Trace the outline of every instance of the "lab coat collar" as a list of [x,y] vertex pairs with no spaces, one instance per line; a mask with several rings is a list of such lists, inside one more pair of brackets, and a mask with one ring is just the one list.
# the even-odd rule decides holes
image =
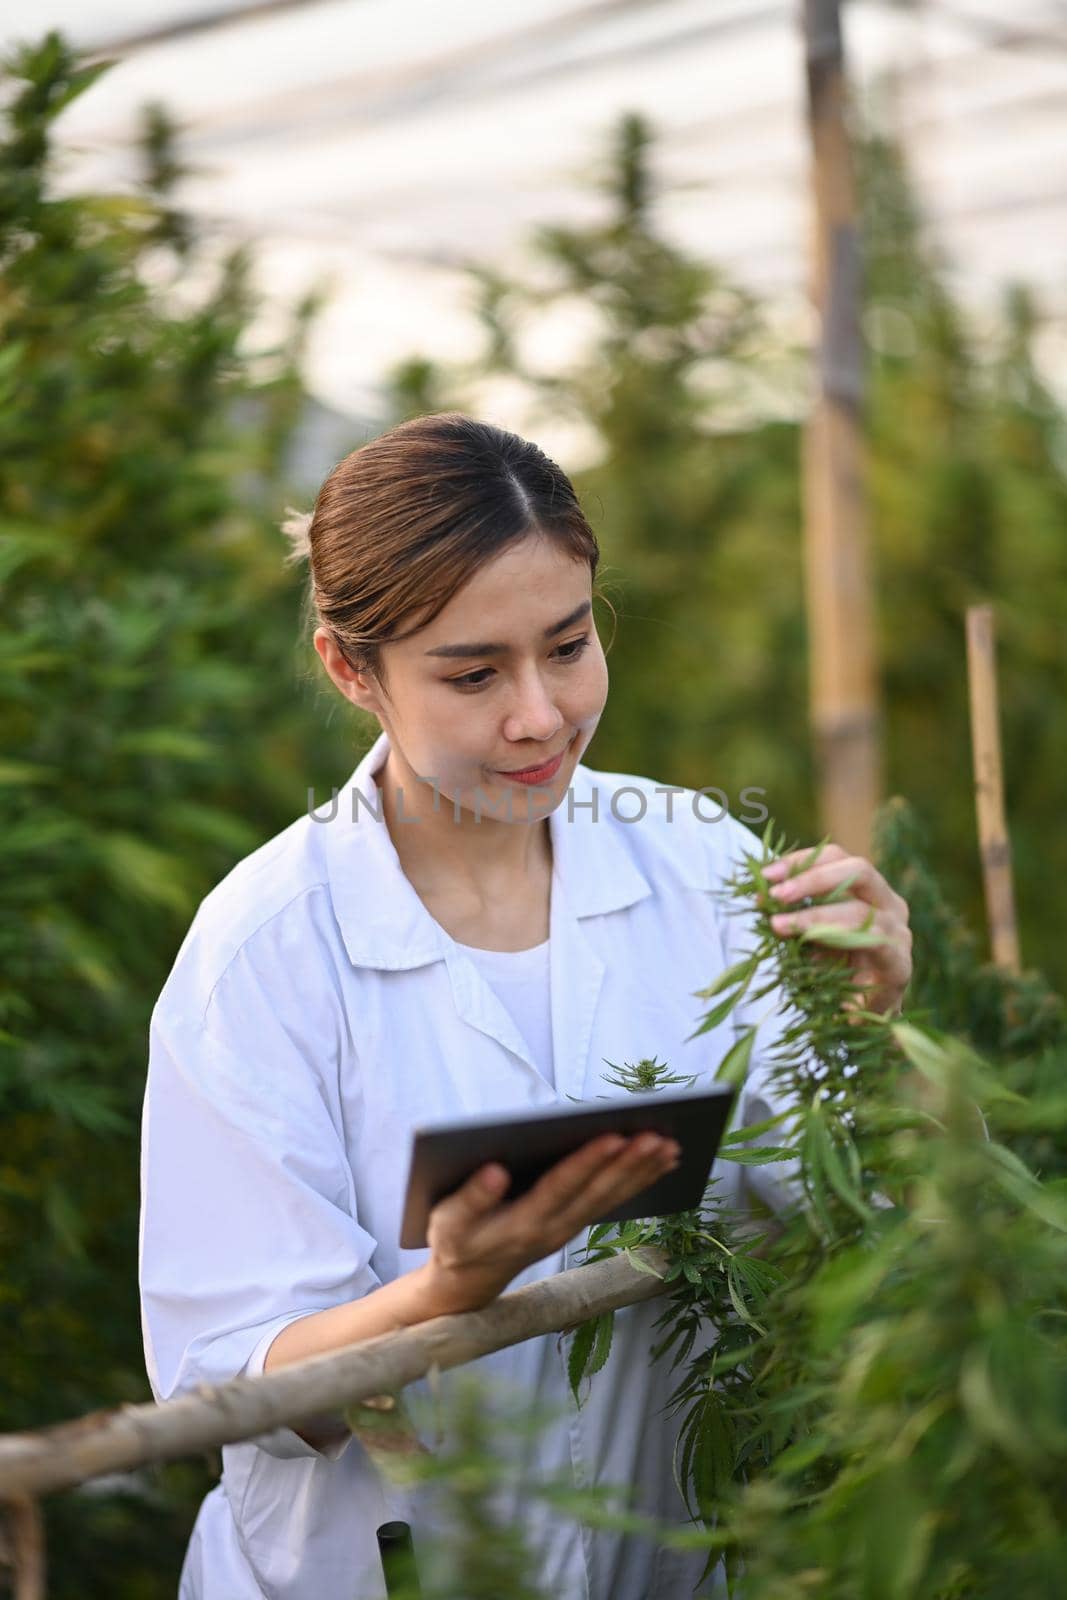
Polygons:
[[[448,956],[455,944],[423,904],[403,870],[383,816],[379,821],[380,794],[373,776],[385,762],[389,749],[388,736],[383,730],[337,797],[335,815],[318,823],[323,827],[332,902],[349,957],[354,965],[389,970],[411,969]],[[609,813],[610,793],[597,781],[600,775],[579,763],[571,780],[570,793],[549,816],[553,858],[553,897],[560,902],[552,922],[565,905],[575,918],[599,915],[625,908],[653,893],[650,884],[638,869]],[[600,789],[593,810],[593,789]]]

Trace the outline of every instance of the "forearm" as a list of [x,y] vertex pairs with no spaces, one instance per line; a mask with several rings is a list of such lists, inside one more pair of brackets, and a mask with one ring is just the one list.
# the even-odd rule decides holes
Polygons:
[[438,1314],[438,1307],[430,1291],[427,1273],[420,1267],[351,1301],[302,1317],[283,1328],[269,1347],[263,1366],[264,1373],[292,1363],[345,1348],[352,1344],[425,1321]]
[[[263,1366],[264,1373],[354,1344],[381,1334],[396,1331],[437,1315],[441,1309],[431,1292],[426,1271],[418,1268],[354,1300],[301,1318],[284,1327],[269,1347]],[[315,1417],[294,1432],[317,1450],[343,1439],[350,1431],[339,1413]]]

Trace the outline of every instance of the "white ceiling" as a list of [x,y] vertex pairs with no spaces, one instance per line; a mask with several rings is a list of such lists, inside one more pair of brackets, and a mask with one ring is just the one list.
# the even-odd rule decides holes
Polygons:
[[[516,8],[485,0],[445,6],[438,0],[198,0],[32,0],[7,0],[0,29],[3,42],[58,24],[85,47],[113,49],[120,62],[61,120],[72,186],[129,180],[129,137],[139,105],[163,98],[185,126],[184,153],[198,171],[185,182],[184,200],[220,238],[255,239],[267,305],[263,331],[306,283],[327,271],[335,291],[309,351],[309,379],[321,398],[340,409],[373,414],[376,383],[387,363],[417,351],[445,357],[468,353],[473,332],[461,262],[471,256],[517,266],[533,223],[595,216],[601,203],[581,181],[604,151],[607,130],[623,110],[643,109],[659,131],[657,166],[668,189],[658,216],[669,236],[774,296],[786,317],[804,307],[808,205],[798,0],[531,0]],[[1008,22],[999,0],[931,0],[906,6],[883,0],[851,0],[846,38],[856,84],[879,91],[910,156],[936,235],[948,253],[960,290],[977,309],[990,304],[1009,275],[1036,286],[1049,317],[1042,347],[1046,368],[1067,388],[1067,5],[1050,0],[1013,0]],[[577,306],[529,329],[528,347],[545,366],[566,361],[589,324]]]

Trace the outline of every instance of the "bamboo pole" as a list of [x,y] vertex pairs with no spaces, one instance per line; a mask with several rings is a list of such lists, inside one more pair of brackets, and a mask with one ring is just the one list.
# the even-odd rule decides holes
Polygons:
[[861,291],[860,241],[846,114],[846,89],[839,0],[804,0],[803,19],[813,195],[813,298],[819,326],[815,397],[804,440],[805,582],[809,645],[810,699],[821,827],[853,853],[870,854],[872,818],[882,794],[881,718],[874,653],[875,627],[867,542],[862,424],[864,365],[860,313]]
[[13,1573],[12,1600],[43,1600],[46,1592],[46,1577],[43,1520],[38,1503],[28,1495],[17,1495],[4,1506],[6,1513],[6,1530],[0,1526],[0,1566],[7,1566]]
[[[439,1317],[259,1376],[199,1387],[197,1394],[158,1404],[127,1405],[33,1432],[0,1436],[0,1502],[25,1503],[27,1497],[69,1488],[99,1475],[184,1456],[256,1436],[279,1426],[320,1422],[323,1415],[398,1390],[435,1369],[445,1370],[541,1334],[565,1331],[603,1313],[654,1298],[667,1289],[660,1276],[634,1268],[624,1254],[575,1268],[506,1293],[480,1311]],[[633,1253],[658,1275],[666,1268],[666,1256],[651,1246]]]
[[988,923],[994,963],[1007,973],[1018,974],[1021,968],[1016,917],[1010,846],[1005,817],[995,657],[995,629],[992,605],[968,606],[966,624],[969,693],[977,825]]

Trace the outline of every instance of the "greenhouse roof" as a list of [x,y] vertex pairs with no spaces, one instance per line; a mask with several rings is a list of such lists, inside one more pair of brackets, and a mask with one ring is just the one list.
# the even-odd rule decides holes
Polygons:
[[[99,0],[8,0],[0,30],[5,45],[58,25],[78,44],[116,56],[118,62],[61,121],[62,138],[74,147],[69,182],[113,185],[130,179],[130,137],[140,105],[163,99],[184,126],[183,151],[194,171],[181,196],[216,237],[254,240],[268,306],[282,308],[325,273],[335,291],[309,348],[308,379],[319,398],[344,412],[374,413],[376,385],[388,365],[406,355],[464,356],[475,333],[465,259],[521,268],[535,223],[588,220],[603,213],[588,174],[605,158],[609,130],[624,110],[644,111],[657,134],[653,162],[665,188],[656,211],[663,232],[800,316],[805,305],[809,214],[799,3],[743,0],[525,0],[521,8],[474,0],[448,7],[435,0]],[[912,5],[851,0],[845,27],[854,82],[877,97],[884,118],[903,141],[933,230],[962,296],[978,310],[994,304],[1008,278],[1032,283],[1048,320],[1040,347],[1046,370],[1067,389],[1067,163],[1067,6],[1048,0],[1016,0],[1008,16],[997,0],[932,0]],[[589,323],[577,307],[530,330],[531,357],[548,368],[566,360]]]

